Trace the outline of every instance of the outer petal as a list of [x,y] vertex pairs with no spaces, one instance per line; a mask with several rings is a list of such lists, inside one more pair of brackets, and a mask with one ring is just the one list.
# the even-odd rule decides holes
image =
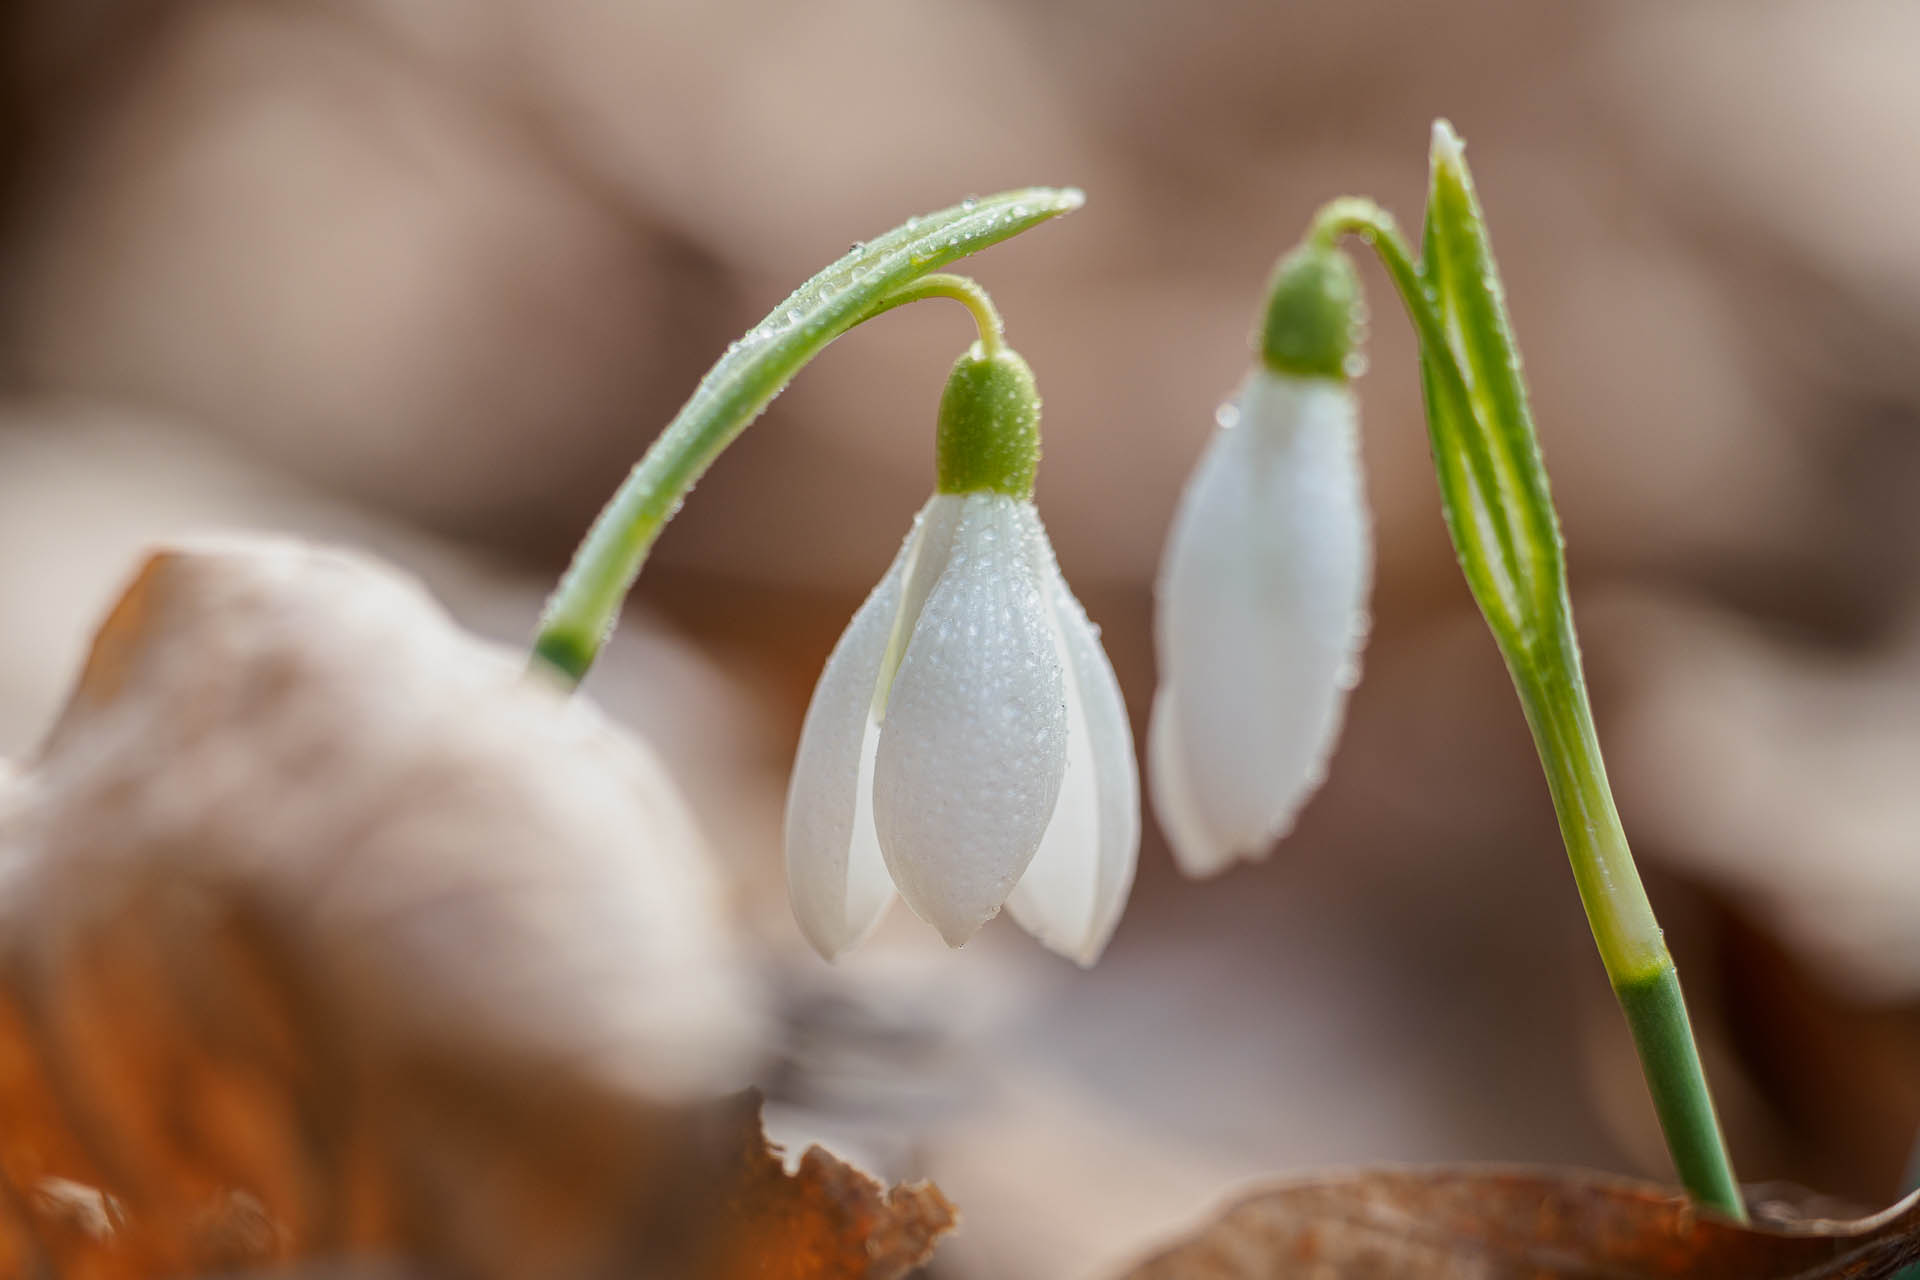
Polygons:
[[808,708],[790,781],[785,824],[785,849],[791,905],[803,933],[820,954],[831,960],[860,941],[879,922],[894,892],[874,835],[871,798],[873,769],[879,731],[873,716],[876,688],[901,609],[901,602],[925,532],[924,510],[884,577],[852,619],[829,658]]
[[1372,555],[1357,452],[1357,414],[1351,390],[1330,380],[1289,378],[1261,371],[1251,376],[1239,396],[1239,421],[1216,434],[1183,496],[1162,564],[1156,630],[1162,678],[1152,731],[1154,799],[1181,867],[1193,876],[1216,873],[1238,855],[1262,857],[1324,775],[1366,632]]
[[1157,818],[1180,867],[1190,875],[1210,875],[1231,860],[1231,850],[1219,851],[1217,861],[1210,862],[1220,843],[1204,820],[1187,776],[1188,762],[1184,747],[1184,732],[1176,693],[1164,676],[1153,703],[1148,736],[1151,786]]
[[996,914],[1035,854],[1057,802],[1065,766],[1067,733],[1064,685],[1043,584],[1036,570],[1019,501],[997,493],[968,493],[950,555],[913,627],[888,698],[875,769],[874,812],[885,862],[907,903],[955,947]]
[[1094,628],[1061,574],[1036,514],[1032,519],[1036,557],[1042,564],[1056,624],[1056,641],[1066,672],[1065,691],[1069,734],[1065,775],[1054,815],[1031,865],[1007,901],[1014,918],[1048,947],[1088,967],[1099,958],[1121,916],[1136,870],[1141,825],[1138,775],[1131,729],[1120,687]]

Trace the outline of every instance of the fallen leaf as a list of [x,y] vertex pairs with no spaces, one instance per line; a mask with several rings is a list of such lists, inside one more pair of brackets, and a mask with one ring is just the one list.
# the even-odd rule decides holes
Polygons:
[[1129,1271],[1124,1280],[1277,1280],[1283,1276],[1338,1280],[1407,1277],[1423,1280],[1790,1280],[1882,1280],[1920,1257],[1920,1193],[1873,1217],[1850,1220],[1805,1216],[1783,1202],[1764,1200],[1750,1205],[1756,1221],[1749,1227],[1697,1209],[1671,1189],[1590,1173],[1466,1168],[1364,1171],[1279,1185],[1247,1196],[1193,1237]]
[[737,1190],[725,1202],[723,1229],[738,1245],[726,1275],[755,1280],[897,1280],[930,1257],[936,1240],[956,1225],[957,1213],[936,1187],[926,1181],[887,1189],[816,1145],[804,1153],[795,1174],[787,1175],[777,1154],[761,1136],[757,1122],[744,1130]]
[[0,1261],[6,1274],[113,1280],[365,1260],[466,1277],[805,1277],[890,1280],[924,1257],[953,1214],[933,1188],[885,1189],[817,1151],[789,1178],[760,1135],[756,1102],[742,1099],[766,1038],[762,997],[699,839],[653,754],[501,653],[461,635],[414,585],[366,561],[289,544],[229,543],[160,552],[147,562],[102,629],[72,701],[32,767],[0,782]]

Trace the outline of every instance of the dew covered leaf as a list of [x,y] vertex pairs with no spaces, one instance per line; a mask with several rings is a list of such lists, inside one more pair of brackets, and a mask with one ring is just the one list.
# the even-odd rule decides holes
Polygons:
[[1460,514],[1449,517],[1489,544],[1478,552],[1494,588],[1491,596],[1475,581],[1476,594],[1504,647],[1519,650],[1526,635],[1566,612],[1561,536],[1532,419],[1519,349],[1507,308],[1504,288],[1459,139],[1444,121],[1436,124],[1427,212],[1423,231],[1421,271],[1464,379],[1470,413],[1464,418],[1447,396],[1437,396],[1431,352],[1423,353],[1423,380],[1434,430],[1436,459],[1450,448],[1464,453],[1472,464],[1452,477],[1443,462],[1440,471],[1445,501]]

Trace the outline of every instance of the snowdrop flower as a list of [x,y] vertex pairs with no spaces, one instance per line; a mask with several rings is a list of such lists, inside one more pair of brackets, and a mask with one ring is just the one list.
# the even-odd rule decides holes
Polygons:
[[1030,371],[1016,353],[976,346],[955,365],[939,409],[938,485],[883,579],[854,617],[827,661],[804,722],[787,803],[786,855],[792,906],[806,938],[830,960],[858,943],[874,928],[897,891],[956,948],[1006,905],[1019,923],[1049,947],[1086,965],[1096,960],[1115,927],[1133,878],[1139,838],[1138,782],[1129,723],[1117,682],[1094,629],[1060,573],[1031,498],[1039,450],[1039,403]]
[[1155,807],[1181,869],[1194,877],[1218,873],[1239,856],[1262,858],[1321,780],[1341,724],[1347,691],[1357,679],[1371,573],[1371,539],[1358,460],[1356,403],[1346,380],[1358,307],[1358,285],[1348,258],[1331,248],[1308,246],[1285,258],[1275,272],[1257,366],[1219,416],[1219,426],[1183,493],[1163,556],[1157,594],[1156,639],[1161,678],[1150,726],[1149,751]]

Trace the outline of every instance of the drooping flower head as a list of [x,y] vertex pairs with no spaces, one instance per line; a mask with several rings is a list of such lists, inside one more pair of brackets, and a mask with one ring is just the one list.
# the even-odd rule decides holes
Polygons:
[[876,926],[896,891],[953,946],[960,946],[1004,906],[1045,945],[1086,965],[1097,959],[1116,925],[1133,878],[1139,838],[1138,782],[1129,724],[1116,679],[1090,622],[1063,579],[1031,498],[1039,453],[1039,401],[1030,369],[1013,351],[976,346],[953,367],[939,412],[936,492],[921,511],[895,560],[835,646],[808,708],[790,786],[785,832],[789,887],[796,918],[809,941],[830,960],[858,943]]
[[1324,776],[1366,635],[1372,552],[1358,456],[1356,403],[1347,379],[1360,302],[1351,262],[1334,248],[1308,244],[1281,261],[1257,341],[1258,362],[1218,417],[1219,427],[1185,488],[1164,553],[1157,594],[1156,633],[1160,678],[1150,729],[1149,756],[1155,807],[1181,869],[1192,875],[1214,875],[1240,856],[1262,858]]

